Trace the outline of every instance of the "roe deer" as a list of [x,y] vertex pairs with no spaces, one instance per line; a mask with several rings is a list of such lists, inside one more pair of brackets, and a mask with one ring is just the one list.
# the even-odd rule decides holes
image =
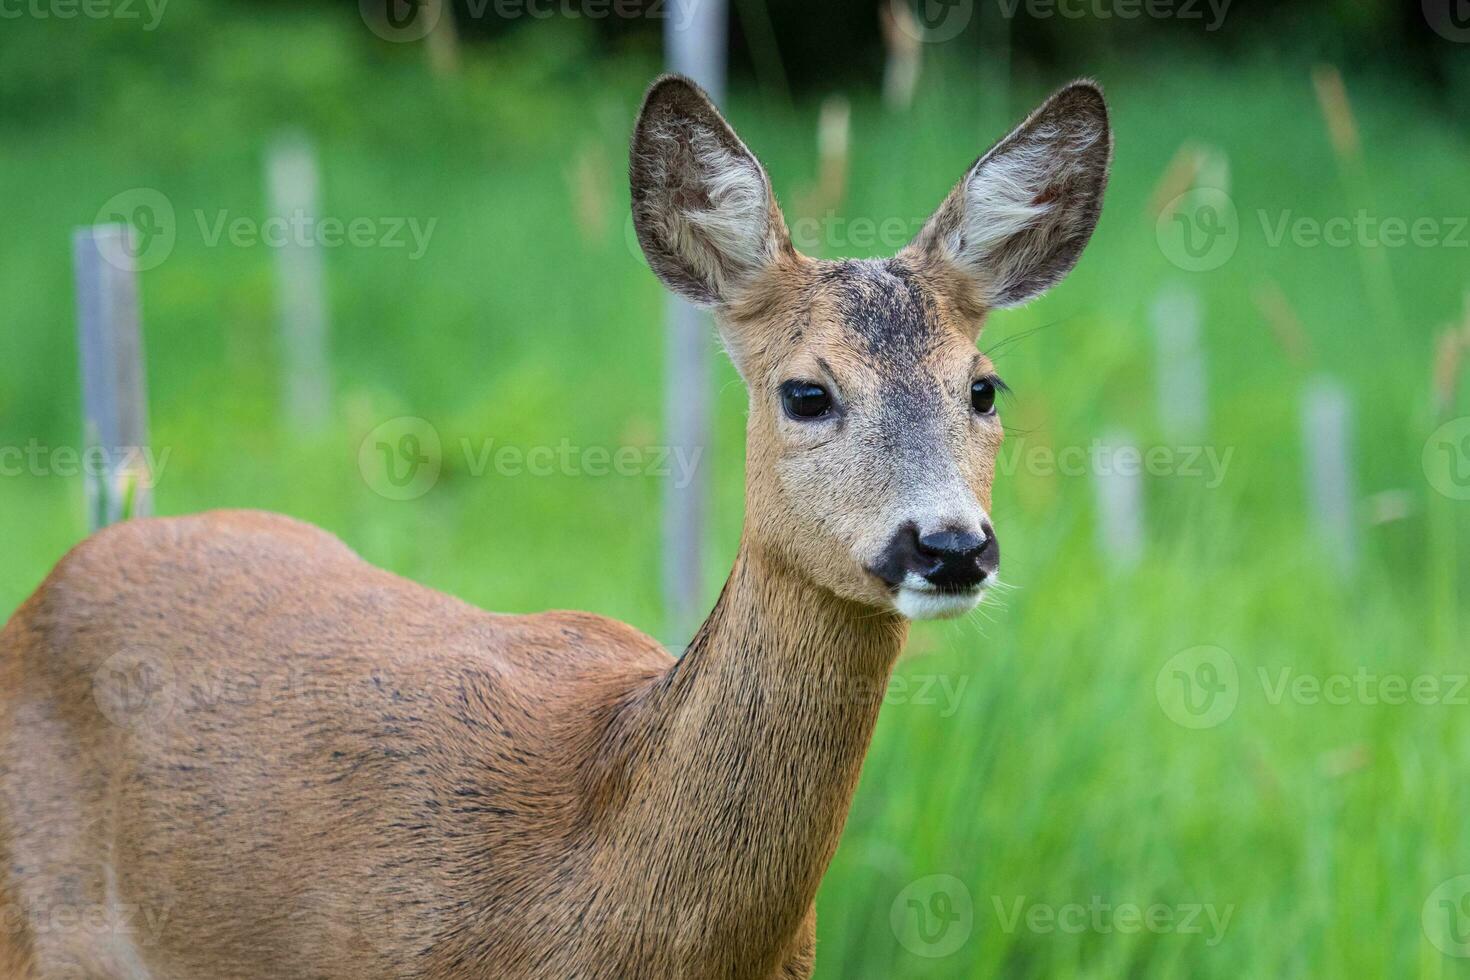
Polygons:
[[1030,300],[1071,270],[1097,222],[1112,152],[1103,95],[1086,81],[1063,88],[973,165],[911,243],[890,260],[814,261],[793,249],[765,171],[702,92],[685,78],[663,77],[649,89],[632,137],[631,186],[636,232],[654,273],[671,289],[714,308],[724,342],[749,389],[746,519],[737,559],[717,604],[680,660],[633,628],[586,613],[495,616],[367,565],[329,534],[283,517],[242,511],[127,522],[98,533],[68,554],[0,634],[0,971],[6,978],[474,978],[554,980],[810,977],[814,958],[814,897],[838,842],[887,682],[911,621],[970,611],[998,569],[998,540],[988,512],[1001,427],[993,404],[1000,381],[974,343],[988,310]]

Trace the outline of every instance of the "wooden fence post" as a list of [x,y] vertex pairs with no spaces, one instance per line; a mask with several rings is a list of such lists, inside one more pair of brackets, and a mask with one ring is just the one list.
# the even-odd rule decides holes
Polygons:
[[1126,433],[1114,432],[1095,444],[1092,464],[1097,506],[1096,540],[1101,558],[1120,570],[1131,570],[1142,560],[1144,549],[1142,454],[1134,440]]
[[882,87],[884,103],[890,110],[907,111],[912,105],[922,66],[922,51],[921,30],[911,8],[905,0],[885,0],[879,7],[880,22],[887,53]]
[[1154,329],[1156,352],[1156,386],[1160,426],[1166,438],[1175,446],[1196,445],[1204,438],[1208,421],[1205,354],[1201,340],[1202,306],[1198,293],[1186,286],[1175,284],[1160,290],[1150,309]]
[[1302,432],[1309,510],[1317,537],[1326,547],[1342,575],[1350,574],[1356,566],[1358,543],[1354,517],[1355,493],[1351,459],[1351,401],[1345,388],[1336,380],[1320,378],[1310,383],[1302,399]]
[[120,223],[77,229],[73,238],[85,447],[82,457],[88,527],[89,532],[131,516],[147,516],[151,511],[152,474],[145,451],[148,445],[146,391],[136,272],[132,264],[118,259],[135,255],[133,227]]
[[[708,491],[707,466],[711,403],[712,324],[707,314],[678,297],[670,296],[667,307],[668,320],[665,365],[665,429],[671,449],[689,454],[687,458],[701,460],[682,488],[671,481],[665,482],[663,526],[663,588],[668,639],[681,648],[699,621],[703,577],[705,522]],[[717,104],[723,101],[726,63],[727,7],[725,0],[672,0],[665,24],[665,43],[669,70],[688,76],[702,86]]]
[[328,313],[323,260],[316,230],[318,217],[319,175],[314,149],[305,136],[294,134],[281,137],[268,149],[266,173],[271,218],[286,221],[286,237],[275,250],[279,335],[281,351],[283,413],[293,429],[309,433],[319,432],[326,425],[331,401],[330,363],[328,356]]

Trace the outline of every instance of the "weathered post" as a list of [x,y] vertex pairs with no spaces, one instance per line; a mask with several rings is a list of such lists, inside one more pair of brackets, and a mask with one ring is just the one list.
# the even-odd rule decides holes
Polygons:
[[1332,379],[1318,378],[1308,386],[1302,401],[1302,436],[1306,468],[1305,479],[1308,495],[1308,507],[1317,538],[1325,546],[1339,573],[1349,575],[1356,566],[1358,543],[1354,519],[1355,492],[1352,468],[1351,399],[1342,384]]
[[922,30],[910,6],[902,0],[887,0],[879,9],[880,22],[887,52],[883,81],[883,96],[885,105],[892,110],[907,111],[912,105],[922,66]]
[[330,367],[328,355],[328,312],[323,262],[317,235],[319,176],[315,153],[309,141],[298,133],[280,137],[268,150],[266,177],[271,217],[284,225],[285,232],[275,251],[279,339],[282,363],[282,411],[294,431],[317,433],[326,425],[331,399]]
[[[667,307],[668,321],[665,366],[665,429],[670,447],[687,453],[691,459],[706,459],[710,428],[712,328],[707,315],[687,302],[671,295]],[[699,621],[708,483],[705,466],[697,466],[685,486],[666,481],[663,523],[663,584],[667,637],[681,647]],[[723,102],[726,65],[727,6],[725,0],[674,0],[665,23],[666,56],[670,70],[690,77],[703,87],[717,104]]]
[[1139,564],[1144,554],[1144,514],[1142,470],[1142,454],[1133,438],[1126,433],[1114,432],[1095,443],[1092,464],[1097,507],[1096,542],[1103,561],[1120,570],[1131,570]]
[[1154,332],[1156,355],[1156,388],[1160,426],[1166,438],[1176,446],[1197,445],[1204,438],[1208,421],[1206,367],[1204,348],[1201,342],[1202,305],[1197,292],[1181,284],[1173,284],[1160,291],[1150,309]]
[[111,224],[77,229],[73,238],[80,368],[83,393],[85,498],[89,532],[131,516],[145,516],[151,512],[151,488],[154,475],[149,469],[146,391],[136,270],[128,259],[136,254],[134,231],[129,224]]

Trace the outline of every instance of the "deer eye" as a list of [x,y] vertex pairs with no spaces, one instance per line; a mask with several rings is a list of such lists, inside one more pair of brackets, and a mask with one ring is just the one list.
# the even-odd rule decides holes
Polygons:
[[831,398],[826,389],[814,383],[805,381],[787,381],[781,387],[781,398],[785,410],[790,417],[798,419],[815,419],[826,415],[831,409]]
[[995,383],[989,379],[979,379],[972,383],[970,393],[972,408],[978,415],[990,415],[995,411],[996,387]]

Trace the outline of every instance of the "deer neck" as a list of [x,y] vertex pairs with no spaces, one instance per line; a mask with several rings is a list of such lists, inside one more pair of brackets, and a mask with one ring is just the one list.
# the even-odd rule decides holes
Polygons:
[[840,599],[744,542],[720,599],[682,659],[649,685],[629,706],[627,735],[638,747],[624,772],[628,788],[622,823],[635,844],[629,852],[648,862],[637,871],[663,892],[654,899],[707,913],[699,934],[730,950],[780,949],[802,925],[840,836],[891,672],[908,628],[902,618]]

